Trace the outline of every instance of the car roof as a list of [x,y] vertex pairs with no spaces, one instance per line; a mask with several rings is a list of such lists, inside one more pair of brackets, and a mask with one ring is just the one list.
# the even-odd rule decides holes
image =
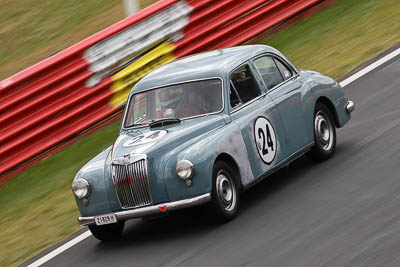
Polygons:
[[186,81],[202,79],[214,77],[224,77],[232,70],[242,63],[261,53],[274,53],[282,56],[279,51],[269,46],[263,45],[249,45],[245,46],[240,46],[216,50],[201,53],[185,57],[164,65],[153,71],[142,79],[136,84],[131,92],[131,94],[152,88]]

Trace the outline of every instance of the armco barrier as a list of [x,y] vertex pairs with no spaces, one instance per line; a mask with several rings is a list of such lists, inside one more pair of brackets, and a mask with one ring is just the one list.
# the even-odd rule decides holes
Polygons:
[[328,1],[316,0],[193,0],[186,1],[169,0],[162,0],[143,10],[33,66],[18,73],[0,82],[0,123],[1,127],[0,142],[0,183],[29,162],[49,154],[94,126],[102,123],[121,111],[132,86],[150,71],[177,58],[203,51],[253,42],[278,26],[288,21],[292,21],[296,16]]

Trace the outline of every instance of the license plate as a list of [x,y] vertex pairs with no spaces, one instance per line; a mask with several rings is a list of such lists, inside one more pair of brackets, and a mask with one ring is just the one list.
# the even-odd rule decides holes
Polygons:
[[116,223],[117,221],[117,219],[115,215],[113,214],[107,214],[105,215],[97,216],[95,217],[95,221],[96,225],[102,225]]

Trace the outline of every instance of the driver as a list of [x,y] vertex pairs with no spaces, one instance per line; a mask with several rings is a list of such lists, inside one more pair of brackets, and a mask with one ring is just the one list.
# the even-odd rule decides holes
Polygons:
[[164,88],[159,90],[157,94],[159,100],[161,104],[161,110],[158,111],[156,117],[159,118],[180,118],[185,116],[185,110],[183,98],[184,95],[183,88],[179,86],[173,86],[175,87]]
[[184,88],[180,85],[178,85],[173,87],[161,89],[158,93],[158,97],[161,103],[161,109],[157,113],[157,118],[181,118],[195,116],[201,114],[196,103],[198,100],[198,98],[194,88]]

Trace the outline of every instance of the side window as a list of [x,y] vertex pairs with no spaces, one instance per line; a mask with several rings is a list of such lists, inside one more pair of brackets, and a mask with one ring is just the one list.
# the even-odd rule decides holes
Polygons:
[[242,103],[234,86],[231,80],[230,89],[230,104],[232,108],[235,108],[241,105],[241,103]]
[[248,65],[245,65],[236,70],[231,74],[230,79],[230,97],[231,107],[235,108],[261,95],[260,89],[258,87],[253,77],[250,69]]
[[281,73],[284,79],[285,80],[286,80],[293,76],[293,72],[285,65],[278,59],[275,59],[275,61],[277,65],[277,66]]
[[264,81],[264,82],[268,89],[271,89],[280,83],[284,81],[281,74],[272,57],[268,56],[264,56],[255,60],[254,62]]

